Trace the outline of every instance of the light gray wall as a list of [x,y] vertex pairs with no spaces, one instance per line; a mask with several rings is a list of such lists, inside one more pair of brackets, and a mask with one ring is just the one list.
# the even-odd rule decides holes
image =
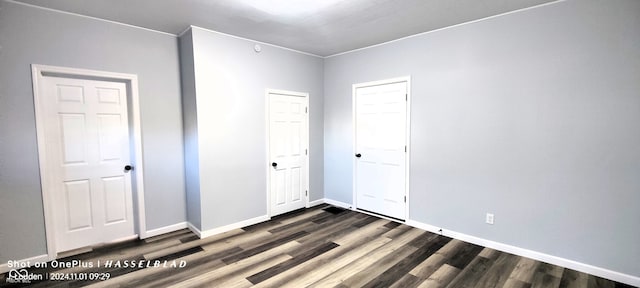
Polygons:
[[153,229],[186,221],[182,131],[178,46],[176,37],[96,20],[29,7],[9,2],[0,1],[0,111],[0,232],[0,263],[46,254],[44,221],[39,172],[30,64],[40,64],[138,74],[142,126],[147,230]]
[[[640,277],[640,126],[640,0],[601,1],[595,0],[571,0],[443,30],[327,59],[325,65],[325,188],[327,198],[350,203],[352,198],[352,84],[407,75],[412,76],[410,218],[427,224]],[[484,224],[485,212],[495,212],[495,226]]]
[[187,220],[198,229],[201,229],[200,171],[199,166],[199,149],[198,136],[197,107],[195,82],[194,57],[192,31],[188,30],[179,38],[182,93],[183,129],[184,139],[185,171],[187,211]]
[[310,200],[323,199],[323,59],[263,44],[261,53],[253,52],[254,42],[193,27],[192,32],[195,69],[200,177],[200,191],[202,230],[208,230],[267,214],[267,175],[265,93],[266,88],[305,92],[310,93]]

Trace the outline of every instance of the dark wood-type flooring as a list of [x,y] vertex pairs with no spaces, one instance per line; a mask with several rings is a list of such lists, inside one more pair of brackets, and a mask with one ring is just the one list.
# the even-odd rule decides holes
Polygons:
[[[71,287],[91,285],[97,287],[288,287],[625,287],[629,286],[557,266],[467,243],[361,213],[322,205],[309,209],[301,210],[275,217],[271,221],[201,239],[186,229],[151,238],[95,248],[89,252],[59,259],[59,263],[70,263],[74,260],[82,262],[75,267],[63,269],[29,269],[30,272],[47,276],[56,273],[85,273],[109,273],[110,279],[106,281],[45,281],[31,283],[35,287]],[[126,263],[148,263],[187,263],[185,268],[166,267],[113,267],[119,259],[122,266]],[[0,286],[6,286],[6,274],[0,277]],[[110,268],[105,267],[105,261],[113,261]]]

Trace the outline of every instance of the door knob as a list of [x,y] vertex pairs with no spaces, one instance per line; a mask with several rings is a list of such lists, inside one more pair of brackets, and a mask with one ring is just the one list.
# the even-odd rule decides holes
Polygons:
[[362,156],[360,153],[355,154],[356,157],[359,158]]
[[133,170],[133,166],[129,165],[125,165],[124,170],[127,171]]
[[274,161],[271,165],[272,167],[276,167],[277,165],[276,161],[275,163]]

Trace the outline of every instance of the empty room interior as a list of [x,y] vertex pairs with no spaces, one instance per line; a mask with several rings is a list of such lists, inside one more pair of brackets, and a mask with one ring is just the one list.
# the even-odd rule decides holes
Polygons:
[[640,0],[378,0],[268,0],[176,0],[88,1],[0,0],[0,286],[204,287],[640,287]]

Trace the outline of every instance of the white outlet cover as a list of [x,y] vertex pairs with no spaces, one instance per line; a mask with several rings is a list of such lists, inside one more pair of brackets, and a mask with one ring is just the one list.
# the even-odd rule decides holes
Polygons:
[[494,223],[494,214],[490,213],[486,213],[486,223],[489,224],[493,225]]

